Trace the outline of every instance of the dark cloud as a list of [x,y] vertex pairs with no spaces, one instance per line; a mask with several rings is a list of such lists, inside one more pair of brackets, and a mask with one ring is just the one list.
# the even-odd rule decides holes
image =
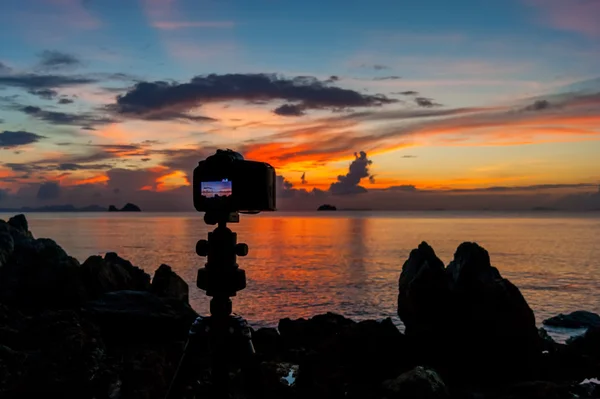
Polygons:
[[54,98],[58,95],[58,92],[54,90],[50,89],[39,89],[35,90],[29,90],[28,92],[33,95],[40,97],[41,99],[50,100]]
[[417,109],[400,109],[388,111],[373,112],[369,111],[352,113],[337,117],[329,118],[329,121],[348,121],[352,120],[357,121],[373,121],[396,120],[402,120],[422,118],[433,118],[447,116],[459,116],[465,114],[484,112],[490,109],[486,108],[474,108],[436,109],[431,109],[427,110]]
[[29,89],[58,88],[97,83],[99,80],[84,76],[49,75],[39,74],[22,74],[18,75],[0,76],[0,86],[8,86]]
[[332,83],[336,82],[340,80],[339,76],[335,75],[331,75],[328,79],[323,82],[328,83]]
[[197,116],[186,114],[182,112],[170,111],[162,111],[164,112],[150,113],[152,114],[141,115],[141,119],[149,121],[161,121],[180,120],[184,120],[198,122],[209,122],[216,121],[216,119],[210,117],[204,116]]
[[459,189],[445,190],[448,192],[515,192],[532,191],[534,192],[548,190],[567,189],[588,188],[592,188],[597,186],[591,183],[576,183],[574,184],[545,184],[539,185],[517,186],[496,186],[480,188],[468,189]]
[[413,155],[403,155],[402,158],[408,158],[406,159],[411,158],[417,158],[417,156]]
[[420,94],[416,91],[408,90],[409,91],[396,92],[390,93],[393,94],[398,94],[408,96],[412,96]]
[[549,101],[545,100],[538,100],[533,103],[533,104],[527,106],[522,110],[529,111],[539,111],[547,109],[551,107],[551,105]]
[[0,74],[6,74],[10,73],[12,69],[10,68],[6,65],[1,62],[0,63]]
[[7,149],[15,148],[16,147],[35,143],[46,137],[34,133],[23,131],[4,131],[0,133],[0,148]]
[[415,100],[416,104],[421,107],[429,108],[434,107],[438,107],[442,105],[440,104],[435,102],[433,99],[424,97],[416,97]]
[[329,190],[332,194],[337,195],[358,194],[368,192],[365,188],[359,185],[361,180],[364,178],[368,178],[372,179],[369,169],[369,167],[373,162],[367,158],[367,154],[363,151],[359,153],[355,153],[355,160],[350,164],[348,173],[345,175],[341,175],[337,177],[337,182],[331,184]]
[[191,149],[175,149],[153,150],[150,152],[153,154],[163,155],[165,159],[161,164],[173,170],[180,170],[191,176],[192,171],[198,164],[198,162],[215,153],[217,148],[215,147],[201,147],[203,148]]
[[43,161],[24,163],[5,163],[0,165],[10,169],[15,172],[22,172],[28,174],[38,172],[54,172],[59,171],[63,172],[67,171],[88,170],[100,170],[109,169],[113,166],[106,164],[87,164],[65,163],[53,163],[41,160]]
[[96,170],[107,169],[111,168],[111,165],[105,164],[86,164],[66,163],[62,163],[57,165],[56,169],[61,171],[65,171],[88,170]]
[[41,169],[34,164],[30,163],[3,163],[2,165],[10,169],[15,172],[31,173],[30,172],[32,171]]
[[372,79],[376,81],[392,80],[396,80],[403,79],[399,76],[386,76],[384,77],[377,77]]
[[151,160],[151,158],[141,158],[140,160],[143,162],[147,162]]
[[390,67],[385,65],[379,64],[363,64],[359,67],[366,69],[373,69],[377,71],[385,70],[390,69]]
[[81,61],[74,55],[54,50],[46,50],[39,54],[40,60],[38,64],[38,68],[44,70],[55,70],[68,68],[72,68],[77,67],[82,65]]
[[74,103],[74,100],[66,98],[63,98],[59,99],[58,103],[62,105],[70,104]]
[[284,198],[292,198],[295,194],[295,189],[293,189],[293,184],[280,175],[276,175],[276,191],[277,197]]
[[40,107],[34,106],[25,106],[20,108],[20,111],[36,118],[52,124],[59,125],[82,126],[88,127],[92,125],[106,124],[115,122],[115,120],[110,118],[102,117],[89,113],[75,114],[60,112],[42,110]]
[[413,185],[400,185],[398,186],[391,186],[385,189],[385,190],[390,191],[412,192],[416,192],[419,190]]
[[332,86],[313,77],[301,76],[289,79],[272,74],[228,74],[222,75],[213,74],[205,76],[197,76],[187,83],[171,83],[162,81],[138,83],[125,94],[117,97],[117,102],[110,108],[118,113],[132,117],[146,117],[156,113],[160,114],[166,112],[186,113],[191,109],[206,103],[239,100],[251,102],[282,100],[296,102],[305,109],[336,109],[348,107],[369,107],[398,102],[398,100],[388,98],[382,95],[365,95],[356,91]]
[[284,104],[273,111],[275,114],[283,116],[300,116],[305,115],[305,113],[302,106],[301,105],[289,104]]
[[61,192],[61,188],[59,184],[55,182],[47,182],[40,185],[37,193],[36,198],[40,200],[51,200],[60,197]]

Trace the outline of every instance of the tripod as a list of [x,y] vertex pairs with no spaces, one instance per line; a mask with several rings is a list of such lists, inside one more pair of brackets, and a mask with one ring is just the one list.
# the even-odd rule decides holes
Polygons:
[[230,298],[246,287],[245,271],[239,268],[236,262],[236,256],[246,256],[248,252],[248,245],[237,242],[237,234],[231,231],[225,224],[239,222],[239,213],[207,212],[204,217],[205,224],[218,225],[213,231],[208,233],[208,240],[199,240],[196,246],[196,251],[199,256],[207,256],[206,266],[198,270],[197,287],[206,291],[206,296],[211,296],[210,307],[211,316],[197,318],[190,328],[188,339],[174,377],[169,388],[166,398],[171,399],[179,398],[183,395],[184,383],[188,381],[196,366],[204,360],[208,360],[210,375],[212,386],[211,392],[215,398],[229,398],[229,372],[232,364],[247,362],[254,354],[250,326],[241,316],[232,315],[232,303]]

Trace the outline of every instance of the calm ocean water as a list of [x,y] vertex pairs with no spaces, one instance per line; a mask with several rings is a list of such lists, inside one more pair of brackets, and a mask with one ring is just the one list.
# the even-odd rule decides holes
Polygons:
[[[335,311],[356,319],[392,317],[397,323],[396,308],[397,283],[401,268],[411,249],[424,240],[433,246],[439,257],[447,264],[462,241],[477,241],[490,252],[492,263],[505,276],[518,286],[535,312],[538,322],[552,315],[581,309],[600,312],[600,214],[526,214],[421,212],[417,213],[389,212],[278,213],[242,216],[240,223],[230,225],[238,234],[238,242],[246,242],[250,248],[250,255],[237,261],[247,271],[248,287],[234,298],[234,311],[243,315],[255,326],[275,325],[281,317],[303,317],[328,311]],[[195,287],[196,272],[206,261],[195,254],[195,243],[213,229],[204,224],[201,214],[118,213],[60,214],[31,213],[27,215],[31,229],[36,237],[53,238],[71,255],[83,261],[90,255],[114,251],[152,274],[161,263],[167,263],[189,283],[192,306],[201,313],[208,314],[208,298]],[[5,220],[11,215],[0,215]]]

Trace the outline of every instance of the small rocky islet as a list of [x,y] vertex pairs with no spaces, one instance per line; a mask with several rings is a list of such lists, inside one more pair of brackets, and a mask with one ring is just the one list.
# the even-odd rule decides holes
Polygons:
[[[446,267],[427,243],[421,243],[399,269],[398,314],[407,329],[402,334],[389,319],[356,322],[333,312],[306,319],[281,318],[277,328],[262,328],[252,332],[256,355],[243,367],[232,369],[230,386],[233,398],[352,398],[393,399],[414,398],[441,399],[600,398],[600,329],[598,315],[583,311],[546,320],[549,325],[587,327],[586,333],[563,344],[554,342],[543,329],[536,328],[534,314],[517,287],[492,266],[488,252],[474,242],[459,245],[451,263]],[[184,347],[190,325],[198,315],[188,304],[188,285],[167,265],[161,265],[152,276],[114,253],[91,257],[81,264],[52,240],[34,237],[23,214],[0,222],[0,398],[38,398],[44,396],[67,398],[164,398]],[[209,398],[211,390],[206,368],[200,369],[185,391],[184,398]]]

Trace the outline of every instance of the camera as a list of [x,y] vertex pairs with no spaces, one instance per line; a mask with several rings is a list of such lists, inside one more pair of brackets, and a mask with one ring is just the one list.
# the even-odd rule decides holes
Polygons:
[[193,173],[193,197],[195,209],[200,212],[228,212],[257,213],[261,211],[274,211],[276,204],[276,178],[275,169],[267,163],[245,160],[241,154],[231,150],[217,150],[216,153],[199,162]]

